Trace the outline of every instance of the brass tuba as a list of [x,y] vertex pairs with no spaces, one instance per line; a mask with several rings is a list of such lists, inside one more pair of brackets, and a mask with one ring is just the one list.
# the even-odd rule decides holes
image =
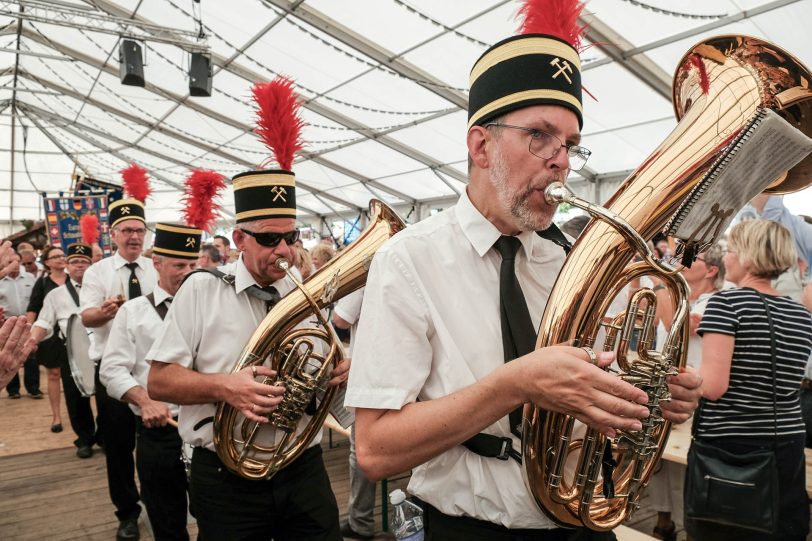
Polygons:
[[[302,284],[290,275],[290,263],[281,258],[277,263],[296,283],[297,287],[278,302],[250,338],[232,372],[237,372],[249,366],[267,365],[278,373],[275,378],[263,377],[263,383],[285,386],[286,390],[282,402],[269,415],[269,425],[262,425],[248,420],[226,402],[218,403],[214,423],[214,442],[218,456],[232,472],[252,480],[268,479],[295,459],[306,449],[321,427],[332,403],[336,388],[325,388],[331,370],[344,357],[340,343],[328,321],[322,316],[321,309],[364,286],[374,253],[392,236],[404,228],[404,224],[394,211],[381,201],[373,199],[370,203],[370,223],[355,242]],[[318,399],[318,407],[302,431],[296,430],[310,402]],[[316,317],[318,328],[295,328],[308,317]],[[319,345],[326,345],[326,353],[319,350]]]
[[[726,35],[708,39],[689,50],[676,70],[673,89],[674,105],[679,122],[667,139],[625,180],[603,208],[574,196],[561,183],[549,186],[545,195],[551,203],[568,202],[587,211],[593,217],[569,254],[552,291],[540,324],[537,348],[573,340],[574,345],[592,347],[600,327],[606,328],[605,350],[616,350],[620,377],[648,392],[650,415],[639,432],[620,432],[612,439],[582,425],[583,434],[576,434],[576,420],[570,416],[543,410],[530,403],[524,406],[522,449],[525,480],[538,505],[557,523],[567,526],[585,526],[594,530],[610,530],[629,518],[636,508],[667,442],[671,424],[663,419],[659,403],[670,398],[665,378],[684,367],[688,334],[688,290],[678,268],[654,259],[645,242],[664,229],[678,212],[693,205],[702,194],[701,187],[735,138],[745,130],[753,117],[770,109],[807,136],[812,134],[810,71],[789,53],[763,40],[742,36]],[[614,297],[633,279],[649,274],[660,278],[668,290],[675,313],[673,326],[664,343],[653,349],[656,297],[649,287],[632,293],[626,311],[606,324],[605,314]],[[812,178],[812,158],[807,156],[770,185],[771,177],[757,187],[756,193],[768,187],[777,194],[804,188]],[[694,238],[682,238],[686,265],[724,231],[719,223]],[[628,351],[635,328],[641,333],[636,351]],[[643,261],[629,264],[635,254]]]

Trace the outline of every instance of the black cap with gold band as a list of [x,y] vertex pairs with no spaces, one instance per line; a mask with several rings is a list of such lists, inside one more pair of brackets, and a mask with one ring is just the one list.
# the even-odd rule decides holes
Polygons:
[[296,218],[296,207],[295,176],[292,171],[281,170],[267,170],[251,171],[239,174],[233,177],[233,184],[235,204],[236,220],[237,224],[254,220],[273,218]]
[[90,245],[83,243],[79,242],[68,245],[67,250],[67,261],[71,261],[76,259],[84,258],[91,262],[92,250]]
[[477,125],[484,125],[490,120],[513,110],[533,105],[560,105],[573,111],[578,118],[579,126],[583,125],[582,93],[580,67],[580,58],[577,51],[567,42],[556,37],[542,34],[523,34],[506,39],[489,48],[475,63],[470,75],[469,114],[468,128]]
[[157,223],[155,229],[155,236],[153,248],[153,254],[175,258],[190,259],[197,259],[201,246],[202,230],[177,224]]
[[144,205],[140,200],[129,198],[116,201],[110,204],[108,208],[108,217],[111,229],[120,222],[131,219],[138,220],[145,223],[145,210]]

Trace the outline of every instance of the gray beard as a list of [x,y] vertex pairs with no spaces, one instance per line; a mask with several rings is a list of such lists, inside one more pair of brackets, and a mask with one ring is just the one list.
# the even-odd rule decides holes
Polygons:
[[518,227],[523,231],[535,231],[547,229],[552,222],[554,211],[552,207],[550,214],[529,208],[528,200],[533,190],[529,189],[522,192],[512,193],[508,183],[510,176],[510,169],[500,148],[497,148],[490,171],[490,178],[496,190],[497,197],[502,210],[509,212],[515,220]]

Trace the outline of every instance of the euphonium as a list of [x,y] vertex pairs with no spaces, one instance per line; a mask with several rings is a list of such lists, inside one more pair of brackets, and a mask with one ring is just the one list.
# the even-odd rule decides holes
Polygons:
[[[336,388],[325,388],[330,372],[343,356],[340,344],[331,326],[321,313],[321,309],[364,286],[373,255],[384,242],[403,228],[404,224],[393,210],[380,201],[372,199],[370,203],[370,223],[355,242],[302,284],[295,280],[298,286],[278,302],[251,337],[231,373],[251,366],[266,365],[277,372],[276,378],[265,377],[262,382],[285,386],[283,401],[269,415],[269,424],[263,425],[247,420],[227,402],[218,403],[214,423],[214,443],[219,457],[230,470],[248,479],[268,479],[291,462],[304,451],[320,429],[332,403]],[[309,404],[317,398],[319,404],[304,429],[297,432],[298,424]],[[318,325],[314,328],[295,328],[308,317],[316,318]],[[289,261],[279,260],[281,268],[289,272]],[[325,346],[323,353],[318,346]]]
[[[525,405],[523,424],[523,459],[525,479],[538,505],[558,524],[610,530],[628,518],[636,508],[666,444],[671,424],[663,419],[659,403],[670,399],[666,378],[684,367],[688,334],[688,287],[676,268],[654,259],[645,242],[670,224],[667,232],[684,242],[685,264],[723,233],[721,224],[738,210],[730,208],[722,215],[711,211],[702,230],[684,239],[669,228],[673,217],[701,197],[708,177],[728,153],[732,141],[752,126],[751,119],[768,108],[806,135],[812,134],[810,72],[790,54],[763,40],[741,36],[719,36],[700,43],[687,52],[675,74],[673,90],[675,111],[680,122],[666,140],[624,182],[603,208],[577,198],[559,183],[549,186],[545,196],[552,203],[568,202],[589,212],[593,217],[568,256],[550,296],[540,326],[536,348],[572,341],[577,346],[593,347],[599,329],[606,328],[605,350],[615,350],[621,378],[648,392],[650,415],[639,432],[620,432],[612,439],[581,425],[583,436],[573,432],[577,424],[573,417],[543,410],[531,404]],[[631,294],[626,312],[606,323],[605,315],[611,301],[631,281],[643,275],[657,276],[667,288],[675,313],[673,326],[664,342],[653,349],[656,295],[646,287]],[[772,177],[757,185],[756,193],[768,187],[778,194],[803,188],[812,178],[812,159],[808,156],[771,184]],[[628,351],[636,328],[640,334],[636,351]],[[634,255],[643,260],[630,265]]]

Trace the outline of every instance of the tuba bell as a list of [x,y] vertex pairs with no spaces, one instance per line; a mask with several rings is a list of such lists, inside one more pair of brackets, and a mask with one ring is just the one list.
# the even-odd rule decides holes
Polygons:
[[[690,265],[694,256],[716,240],[739,207],[720,210],[725,197],[718,197],[714,205],[701,206],[713,176],[721,173],[734,149],[749,133],[757,118],[771,115],[807,136],[812,134],[811,72],[796,58],[769,42],[745,36],[725,35],[711,38],[692,47],[681,61],[674,76],[673,101],[679,123],[665,141],[625,180],[603,208],[578,198],[560,184],[549,185],[545,195],[551,203],[567,202],[588,212],[593,218],[574,245],[553,288],[540,324],[536,348],[572,341],[575,346],[593,347],[601,327],[607,332],[603,350],[616,352],[619,377],[648,392],[650,415],[639,432],[622,432],[610,439],[595,430],[580,426],[573,417],[525,404],[523,415],[523,466],[526,483],[535,500],[551,519],[563,526],[583,526],[600,531],[613,529],[633,514],[666,444],[671,424],[663,418],[660,403],[670,399],[666,378],[679,372],[685,363],[688,334],[688,287],[676,266],[656,260],[645,242],[660,231],[680,239],[683,264]],[[610,321],[605,316],[611,302],[629,282],[644,275],[655,275],[666,287],[676,316],[665,342],[654,347],[656,298],[651,288],[643,288],[631,294],[626,310]],[[744,189],[748,199],[766,188],[777,194],[805,188],[812,178],[812,160],[807,151],[781,171]],[[676,218],[706,207],[711,209],[687,235],[680,230]],[[634,332],[640,332],[636,351],[629,350]],[[634,255],[643,261],[630,264]],[[735,184],[729,195],[739,189]]]
[[[364,286],[373,255],[383,243],[406,226],[396,213],[381,201],[373,199],[370,203],[370,224],[344,252],[329,262],[301,284],[290,273],[290,263],[281,258],[277,263],[296,282],[296,288],[280,300],[268,314],[250,338],[232,372],[236,373],[247,367],[265,365],[278,372],[275,377],[263,377],[262,383],[285,386],[283,401],[269,415],[268,425],[249,421],[225,401],[217,405],[214,423],[214,444],[219,458],[234,473],[251,480],[268,479],[295,459],[307,448],[321,427],[335,396],[336,388],[326,388],[329,373],[343,357],[340,341],[320,311],[330,304]],[[317,406],[303,430],[297,430],[301,418],[312,401],[317,401]],[[307,317],[316,317],[318,328],[297,328]]]

